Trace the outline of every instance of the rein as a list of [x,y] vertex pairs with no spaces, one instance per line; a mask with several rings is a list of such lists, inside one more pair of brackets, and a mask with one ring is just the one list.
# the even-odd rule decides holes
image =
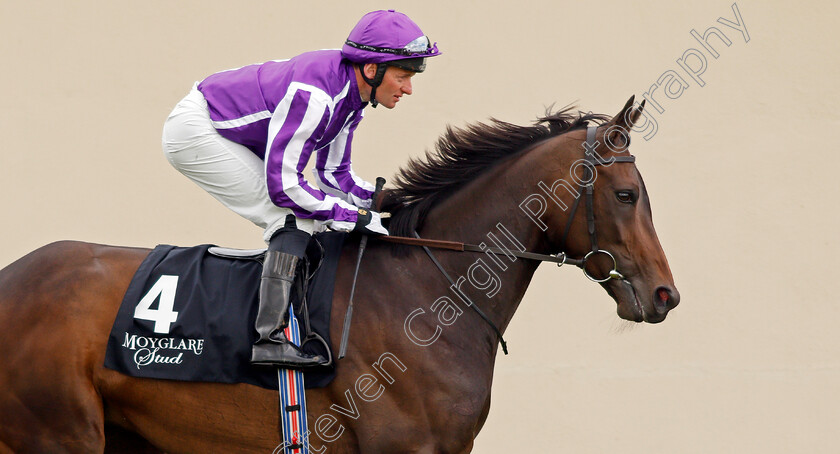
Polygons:
[[[597,126],[588,126],[585,145],[584,177],[580,185],[561,239],[561,250],[565,248],[568,236],[581,199],[585,198],[587,229],[590,242],[590,251],[580,259],[571,258],[564,252],[553,254],[543,254],[527,251],[523,252],[495,247],[482,247],[472,244],[451,241],[422,239],[415,230],[414,238],[397,236],[382,236],[377,239],[389,242],[422,247],[438,269],[450,283],[452,289],[490,325],[497,335],[504,353],[508,354],[507,346],[498,327],[489,318],[455,283],[432,253],[430,248],[450,250],[460,252],[488,252],[498,255],[513,256],[526,259],[556,263],[558,268],[567,263],[581,268],[588,279],[599,284],[614,279],[624,280],[624,276],[617,270],[617,261],[612,253],[598,247],[594,214],[594,195],[595,167],[617,163],[635,163],[635,155],[615,156],[608,161],[595,156]],[[589,259],[598,254],[604,254],[612,260],[613,265],[607,276],[601,279],[591,275],[586,269],[586,264]]]
[[376,239],[393,243],[449,250],[460,252],[489,252],[498,255],[505,255],[534,260],[544,261],[556,263],[560,266],[564,264],[569,264],[577,266],[582,266],[583,260],[569,258],[563,253],[553,255],[530,252],[523,252],[495,247],[488,247],[482,248],[477,245],[466,243],[451,241],[423,239],[418,236],[414,237],[390,236],[384,236],[376,237]]

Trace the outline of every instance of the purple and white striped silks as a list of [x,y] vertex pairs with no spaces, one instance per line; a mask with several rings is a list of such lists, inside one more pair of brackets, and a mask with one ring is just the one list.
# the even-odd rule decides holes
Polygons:
[[[363,117],[363,110],[367,103],[362,102],[352,65],[342,58],[339,50],[323,50],[305,53],[291,59],[252,65],[211,75],[198,85],[208,104],[208,110],[214,127],[223,137],[245,146],[265,161],[266,181],[269,196],[276,205],[292,209],[298,218],[355,223],[357,216],[357,207],[369,207],[374,186],[355,175],[351,167],[351,147],[353,132]],[[303,170],[315,152],[315,187],[304,178]]]

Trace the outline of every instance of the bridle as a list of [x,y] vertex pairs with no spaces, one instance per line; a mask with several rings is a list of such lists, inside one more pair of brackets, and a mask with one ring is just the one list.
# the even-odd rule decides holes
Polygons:
[[[609,161],[602,160],[594,151],[597,145],[596,138],[597,126],[588,126],[585,144],[584,175],[578,188],[578,195],[575,199],[560,241],[561,251],[565,249],[567,239],[582,196],[585,197],[587,228],[590,241],[590,250],[582,259],[573,261],[580,267],[587,278],[596,283],[602,283],[612,279],[625,279],[618,271],[616,259],[612,253],[598,246],[594,215],[594,181],[596,176],[595,167],[602,165],[611,165],[615,163],[634,163],[636,157],[632,155],[622,156],[615,156]],[[586,264],[589,259],[598,254],[606,255],[612,262],[612,268],[605,278],[599,279],[589,273],[586,268]],[[573,263],[572,259],[568,259],[565,252],[561,252],[556,255],[565,259],[557,263],[558,267],[566,263]]]
[[[568,236],[582,198],[585,204],[587,228],[591,250],[580,259],[569,258],[566,252],[560,252],[556,254],[545,254],[469,244],[447,241],[428,240],[422,239],[416,231],[413,232],[415,238],[386,236],[376,238],[386,241],[422,247],[435,265],[451,284],[451,288],[490,325],[497,334],[504,353],[508,354],[506,344],[499,329],[479,307],[472,302],[449,275],[431,251],[429,247],[461,251],[485,252],[522,258],[556,263],[559,268],[565,264],[572,264],[582,269],[585,276],[590,280],[597,283],[603,283],[612,279],[627,280],[617,269],[617,261],[611,252],[599,248],[595,226],[594,207],[594,184],[597,174],[595,170],[596,166],[607,166],[616,163],[635,163],[634,155],[614,156],[605,161],[595,153],[597,126],[588,126],[587,131],[584,158],[584,178],[579,182],[577,195],[574,201],[560,241],[561,251],[565,249]],[[606,278],[599,278],[590,274],[586,267],[587,261],[599,254],[606,255],[612,262],[612,267]]]
[[[571,210],[560,241],[560,252],[556,254],[543,254],[497,247],[488,247],[458,242],[422,239],[415,230],[413,238],[393,236],[376,237],[378,239],[390,242],[418,246],[459,251],[482,252],[488,252],[499,256],[504,255],[534,260],[556,263],[558,267],[568,264],[576,266],[582,269],[585,276],[593,282],[602,283],[612,279],[624,279],[623,275],[617,270],[617,262],[613,254],[606,250],[599,248],[595,226],[594,209],[594,184],[596,176],[595,167],[617,163],[635,163],[634,155],[614,156],[607,160],[602,160],[594,151],[597,145],[596,136],[598,126],[588,126],[585,144],[584,169],[584,178],[580,181],[576,197],[572,205]],[[573,259],[565,252],[567,240],[578,208],[582,199],[585,201],[587,228],[590,244],[590,250],[582,259]],[[587,261],[599,254],[605,255],[612,261],[613,265],[606,278],[599,278],[590,274],[586,268]],[[427,254],[432,254],[427,248]]]

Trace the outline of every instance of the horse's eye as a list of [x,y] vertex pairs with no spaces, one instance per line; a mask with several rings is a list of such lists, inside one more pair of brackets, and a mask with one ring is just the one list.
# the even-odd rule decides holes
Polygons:
[[636,194],[632,191],[616,191],[616,197],[620,202],[624,203],[631,204],[636,202],[637,198]]

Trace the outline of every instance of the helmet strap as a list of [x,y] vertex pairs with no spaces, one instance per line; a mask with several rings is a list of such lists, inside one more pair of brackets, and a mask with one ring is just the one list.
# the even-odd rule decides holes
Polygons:
[[364,71],[364,64],[360,64],[360,71],[363,79],[371,87],[370,102],[373,108],[377,107],[378,103],[375,96],[377,87],[382,83],[387,67],[387,63],[376,63],[377,67],[376,72],[373,78],[368,78]]

